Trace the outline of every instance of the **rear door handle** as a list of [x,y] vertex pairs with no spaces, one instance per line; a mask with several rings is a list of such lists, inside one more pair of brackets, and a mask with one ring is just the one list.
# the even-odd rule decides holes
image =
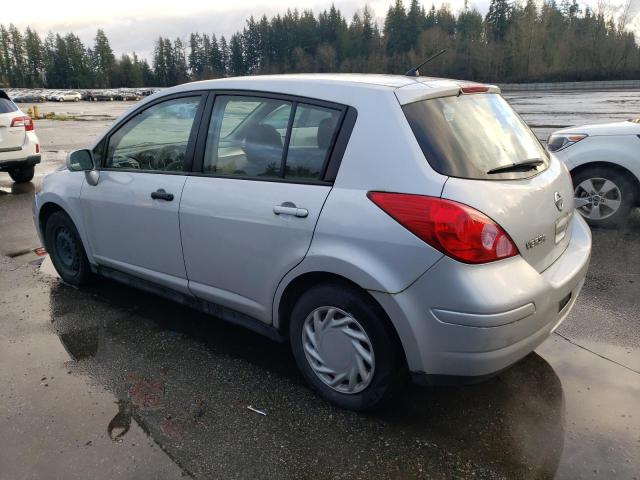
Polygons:
[[174,199],[174,195],[172,193],[168,193],[163,189],[159,189],[156,191],[151,193],[151,198],[160,200],[171,201]]
[[302,218],[307,217],[309,213],[307,209],[303,208],[299,208],[291,202],[284,202],[283,204],[279,205],[273,207],[273,212],[277,215],[289,215],[298,217]]

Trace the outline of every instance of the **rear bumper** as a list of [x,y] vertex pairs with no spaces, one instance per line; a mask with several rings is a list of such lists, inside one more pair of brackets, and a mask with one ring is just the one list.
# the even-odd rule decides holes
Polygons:
[[41,155],[33,155],[24,158],[18,159],[0,161],[0,171],[6,171],[15,168],[33,166],[41,162]]
[[591,235],[588,227],[580,215],[574,215],[571,227],[571,241],[562,255],[542,273],[537,272],[520,256],[483,265],[467,265],[445,257],[406,290],[397,294],[370,292],[381,304],[395,325],[404,348],[409,368],[422,383],[427,383],[430,376],[450,376],[473,377],[489,376],[506,368],[533,351],[568,315],[583,285],[590,259]]

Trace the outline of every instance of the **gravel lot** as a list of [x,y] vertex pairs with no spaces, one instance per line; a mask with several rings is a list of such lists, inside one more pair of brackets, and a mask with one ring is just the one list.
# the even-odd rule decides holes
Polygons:
[[[106,280],[86,290],[76,290],[58,282],[47,259],[41,266],[31,249],[39,246],[32,224],[30,206],[35,184],[62,162],[67,151],[88,144],[132,103],[124,102],[40,105],[40,110],[68,114],[76,119],[35,123],[45,154],[33,184],[13,186],[6,174],[0,173],[0,443],[0,479],[65,478],[286,478],[640,478],[640,213],[636,211],[624,229],[594,231],[593,260],[585,287],[569,319],[535,352],[496,378],[476,386],[437,388],[410,388],[405,396],[381,411],[365,415],[338,410],[316,397],[304,384],[287,349],[250,332]],[[640,114],[640,95],[636,92],[522,93],[505,95],[541,138],[564,126],[629,118]],[[267,413],[265,417],[248,409],[249,405]]]

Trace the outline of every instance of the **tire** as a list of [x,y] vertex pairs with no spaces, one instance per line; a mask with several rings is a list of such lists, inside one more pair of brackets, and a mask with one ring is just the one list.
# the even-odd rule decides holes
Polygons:
[[[393,397],[404,385],[408,377],[403,351],[396,336],[383,311],[364,293],[353,287],[338,283],[326,283],[313,287],[301,296],[292,309],[289,327],[289,337],[293,355],[300,370],[311,387],[323,397],[341,408],[357,411],[371,410],[382,405]],[[351,375],[355,371],[366,371],[369,375]],[[320,322],[314,322],[314,311]],[[340,382],[332,387],[329,382]]]
[[[577,210],[592,227],[599,227],[608,228],[618,226],[625,221],[634,205],[634,201],[636,194],[633,183],[628,176],[613,169],[604,167],[592,167],[578,171],[573,177],[574,192]],[[586,206],[579,205],[586,201]]]
[[29,182],[33,179],[35,171],[34,165],[30,166],[19,167],[9,170],[9,174],[12,180],[16,183],[24,183]]
[[53,264],[63,281],[74,286],[80,286],[88,284],[92,277],[91,269],[81,240],[77,230],[69,216],[61,211],[56,211],[48,218],[44,229],[45,233],[45,246],[50,255]]

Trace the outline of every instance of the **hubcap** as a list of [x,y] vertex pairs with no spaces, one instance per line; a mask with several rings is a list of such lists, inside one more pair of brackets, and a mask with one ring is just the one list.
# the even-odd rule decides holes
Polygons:
[[55,242],[56,252],[58,257],[65,267],[69,268],[73,268],[76,256],[76,248],[75,241],[70,231],[65,228],[60,228],[56,233]]
[[304,322],[302,333],[302,341],[307,361],[318,378],[324,383],[333,389],[341,393],[354,394],[362,391],[369,385],[373,377],[375,365],[374,352],[370,339],[361,324],[351,315],[336,307],[324,306],[316,309],[308,315]]
[[622,195],[620,189],[615,183],[608,179],[602,178],[592,178],[584,181],[577,185],[574,192],[575,200],[575,205],[579,212],[585,217],[594,220],[603,220],[615,214],[618,210],[622,201]]

